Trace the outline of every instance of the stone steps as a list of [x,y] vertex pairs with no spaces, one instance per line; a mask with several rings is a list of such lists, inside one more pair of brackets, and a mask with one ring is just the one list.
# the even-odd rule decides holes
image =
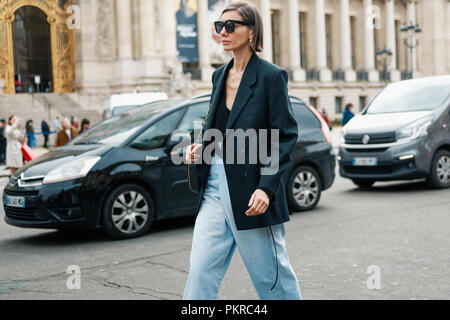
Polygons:
[[[79,123],[84,118],[89,119],[92,125],[102,120],[102,116],[100,112],[92,109],[84,109],[76,100],[78,94],[33,93],[33,94],[0,95],[0,118],[7,120],[13,114],[18,115],[21,119],[22,132],[25,133],[25,122],[32,118],[35,132],[41,132],[41,121],[46,118],[52,132],[55,130],[54,125],[54,119],[58,116],[61,120],[64,116],[70,119],[72,115]],[[42,146],[44,141],[43,136],[38,134],[36,136],[38,146]],[[50,145],[53,145],[54,135],[50,135]]]

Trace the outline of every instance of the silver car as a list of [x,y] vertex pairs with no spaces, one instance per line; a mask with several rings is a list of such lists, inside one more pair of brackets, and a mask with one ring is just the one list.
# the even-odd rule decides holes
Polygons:
[[450,186],[450,75],[406,80],[390,84],[381,91],[361,113],[352,118],[342,130],[341,144],[338,158],[341,176],[350,179],[357,185],[363,188],[371,187],[376,181],[404,180],[425,178],[432,188],[445,188]]

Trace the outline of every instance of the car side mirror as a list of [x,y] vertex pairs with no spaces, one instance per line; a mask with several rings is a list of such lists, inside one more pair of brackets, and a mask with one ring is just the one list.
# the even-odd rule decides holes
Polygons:
[[177,141],[169,140],[166,145],[165,150],[166,153],[169,154],[173,151],[174,147],[180,142]]

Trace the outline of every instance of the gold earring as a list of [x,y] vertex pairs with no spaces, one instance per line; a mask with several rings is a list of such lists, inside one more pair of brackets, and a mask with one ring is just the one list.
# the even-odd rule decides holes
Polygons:
[[249,41],[250,39],[250,44],[252,44],[252,39],[250,37]]

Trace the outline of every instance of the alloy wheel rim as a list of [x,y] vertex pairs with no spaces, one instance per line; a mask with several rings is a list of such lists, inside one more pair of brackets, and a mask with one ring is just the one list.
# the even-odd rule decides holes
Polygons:
[[141,193],[134,191],[127,191],[120,194],[113,203],[111,215],[114,225],[121,231],[129,234],[138,232],[146,223],[149,217],[149,207],[145,197]]
[[438,160],[436,171],[437,175],[437,176],[439,180],[442,184],[446,185],[450,183],[450,157],[445,155]]
[[318,181],[311,172],[305,171],[301,171],[295,178],[293,184],[292,191],[294,198],[299,205],[303,207],[308,207],[312,205],[316,200],[318,195],[319,189]]

